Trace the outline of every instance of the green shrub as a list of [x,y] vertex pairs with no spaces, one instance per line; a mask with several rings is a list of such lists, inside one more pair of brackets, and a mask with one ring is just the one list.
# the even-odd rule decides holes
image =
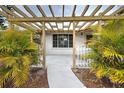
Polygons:
[[102,31],[101,31],[98,39],[98,36],[94,36],[91,44],[90,45],[93,51],[93,52],[88,55],[88,57],[92,58],[93,60],[92,64],[91,62],[92,72],[93,70],[98,78],[106,77],[110,79],[113,83],[123,84],[124,82],[124,21],[122,20],[113,20],[115,21],[110,21],[106,26],[102,27]]
[[[7,30],[9,31],[0,32],[0,87],[18,87],[25,83],[25,82],[29,77],[29,69],[31,64],[35,61],[37,61],[37,48],[36,44],[30,41],[30,36],[31,32],[27,31],[15,31]],[[34,58],[35,56],[35,60]]]

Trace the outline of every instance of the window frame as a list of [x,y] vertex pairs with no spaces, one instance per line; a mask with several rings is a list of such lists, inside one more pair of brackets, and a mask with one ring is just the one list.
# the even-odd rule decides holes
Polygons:
[[[73,48],[73,34],[53,34],[52,37],[52,47],[55,48]],[[65,44],[66,42],[63,41],[65,43],[63,45],[60,44],[60,42],[63,42],[59,40],[62,38],[60,37],[65,37],[63,36],[67,37],[67,41],[67,45]],[[56,40],[55,38],[56,36]],[[55,42],[56,42],[56,43],[55,44]]]

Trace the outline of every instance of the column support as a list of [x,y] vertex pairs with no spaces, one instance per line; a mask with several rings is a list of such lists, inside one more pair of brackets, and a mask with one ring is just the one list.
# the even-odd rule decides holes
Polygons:
[[[101,34],[102,28],[102,23],[101,25],[102,21],[103,20],[99,20],[98,22],[99,28],[98,27],[99,34]],[[102,16],[100,12],[99,15],[100,16]]]
[[42,46],[43,58],[43,62],[42,63],[44,68],[46,68],[46,38],[45,27],[45,23],[43,21],[42,25],[43,24],[42,37]]
[[76,39],[75,41],[76,37],[75,26],[75,22],[73,20],[73,68],[76,68]]
[[30,38],[31,44],[33,41],[33,35],[31,31]]
[[[14,24],[11,22],[9,22],[9,26],[10,30],[13,30],[14,28]],[[11,18],[9,19],[14,18],[12,15],[12,18],[9,14],[8,18]]]
[[11,25],[9,25],[11,30],[15,29],[14,28],[14,24],[13,24],[10,22],[9,24]]

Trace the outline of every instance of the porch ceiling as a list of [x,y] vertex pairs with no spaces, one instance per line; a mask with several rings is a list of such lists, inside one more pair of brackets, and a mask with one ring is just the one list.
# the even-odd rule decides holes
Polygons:
[[[8,21],[9,21],[22,27],[33,31],[38,31],[42,30],[43,26],[43,22],[45,22],[45,30],[50,31],[72,31],[73,29],[73,21],[75,21],[75,29],[77,32],[84,31],[84,29],[86,29],[90,26],[96,24],[98,20],[103,20],[120,19],[124,19],[124,18],[122,11],[124,11],[124,6],[119,6],[111,5],[107,6],[101,5],[95,6],[89,5],[83,6],[85,5],[76,5],[72,6],[66,5],[44,5],[46,6],[38,5],[32,5],[34,6],[26,5],[20,6],[10,5],[11,9],[10,11],[6,6],[0,5],[0,15],[2,15],[6,17]],[[120,14],[121,12],[122,14]]]

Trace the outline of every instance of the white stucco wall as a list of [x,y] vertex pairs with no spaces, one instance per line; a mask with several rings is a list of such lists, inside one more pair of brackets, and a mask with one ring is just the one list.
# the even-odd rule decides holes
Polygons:
[[[52,42],[53,44],[52,39],[53,33],[47,33],[46,36],[46,53],[47,55],[54,54],[72,54],[73,51],[72,50],[74,49],[70,48],[55,48],[51,47],[53,46]],[[86,40],[85,37],[86,35],[85,34],[81,35],[82,34],[77,34],[76,37],[76,44],[77,50],[81,45],[82,47],[82,45],[85,41]],[[54,34],[56,34],[55,32]],[[66,34],[65,32],[64,34]],[[60,34],[60,33],[59,32],[59,34]]]

